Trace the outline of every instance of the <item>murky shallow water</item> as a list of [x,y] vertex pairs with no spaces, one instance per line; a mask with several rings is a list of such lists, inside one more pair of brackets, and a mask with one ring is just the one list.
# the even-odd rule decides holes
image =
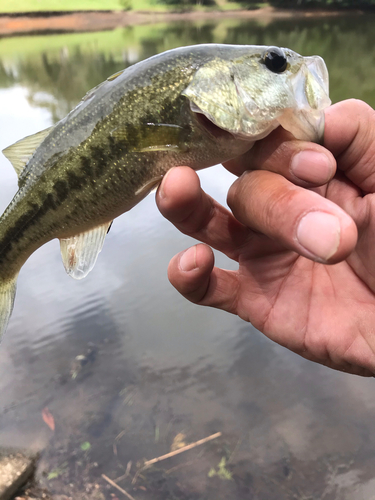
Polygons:
[[[178,233],[158,212],[151,195],[138,206],[114,222],[94,271],[80,283],[68,278],[63,269],[56,240],[43,247],[30,258],[20,274],[14,314],[0,350],[0,445],[43,450],[37,473],[38,480],[57,498],[124,498],[101,478],[102,472],[113,479],[126,475],[118,484],[139,500],[257,499],[261,500],[310,499],[375,500],[375,381],[337,373],[304,360],[273,343],[239,319],[215,310],[200,308],[184,301],[167,282],[166,271],[170,257],[192,243],[190,239]],[[329,65],[333,100],[357,96],[375,106],[375,80],[374,17],[340,18],[255,24],[229,20],[218,23],[143,26],[103,33],[24,37],[0,40],[0,148],[43,128],[65,115],[84,93],[112,73],[137,60],[175,46],[206,42],[252,43],[288,46],[304,54],[320,53]],[[174,442],[193,442],[220,431],[223,437],[145,469],[132,481],[143,459],[151,459],[169,452]],[[222,203],[233,177],[220,166],[200,173],[203,186]],[[16,178],[9,163],[1,156],[0,211],[4,209],[16,190]],[[46,407],[54,417],[56,431],[52,432],[41,417]],[[229,267],[234,265],[218,254],[218,265]]]

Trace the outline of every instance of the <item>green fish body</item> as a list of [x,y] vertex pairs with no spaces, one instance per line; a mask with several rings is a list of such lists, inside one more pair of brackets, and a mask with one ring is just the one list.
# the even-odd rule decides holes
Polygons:
[[196,170],[229,160],[249,150],[253,144],[281,125],[300,139],[320,141],[324,126],[323,109],[330,104],[328,96],[328,74],[323,60],[317,56],[303,57],[288,49],[257,46],[238,46],[209,44],[174,49],[140,62],[110,77],[87,94],[74,110],[54,126],[18,142],[3,151],[19,175],[19,189],[0,219],[0,335],[5,331],[12,310],[18,273],[29,256],[39,247],[54,238],[60,239],[63,262],[69,275],[77,279],[85,277],[94,265],[113,219],[132,208],[159,184],[164,174],[173,166],[186,165]]

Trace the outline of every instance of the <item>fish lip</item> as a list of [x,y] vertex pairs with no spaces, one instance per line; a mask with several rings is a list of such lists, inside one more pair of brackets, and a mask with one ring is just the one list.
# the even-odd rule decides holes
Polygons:
[[329,82],[328,71],[324,61],[320,56],[311,56],[304,58],[298,73],[290,80],[290,93],[295,96],[296,106],[285,110],[277,120],[283,128],[292,133],[295,138],[301,140],[309,141],[321,144],[323,143],[325,118],[324,111],[331,103],[329,96]]
[[328,71],[324,61],[320,56],[311,56],[305,58],[298,72],[290,81],[291,85],[291,89],[296,99],[298,110],[313,110],[322,111],[332,103],[329,97],[329,80]]
[[307,67],[309,71],[319,83],[323,89],[326,95],[329,96],[329,79],[328,70],[323,58],[315,55],[316,56],[311,56],[305,57],[304,65]]

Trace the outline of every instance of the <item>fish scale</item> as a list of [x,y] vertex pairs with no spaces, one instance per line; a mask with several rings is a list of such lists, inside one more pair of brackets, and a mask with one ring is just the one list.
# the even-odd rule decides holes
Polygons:
[[[323,132],[324,108],[329,105],[327,69],[319,56],[303,57],[288,49],[257,46],[241,46],[208,44],[174,49],[140,62],[114,75],[87,93],[77,107],[53,127],[22,140],[4,150],[19,176],[19,190],[0,219],[0,335],[5,329],[12,310],[18,273],[26,260],[37,248],[55,237],[60,239],[63,262],[68,274],[77,279],[84,278],[94,266],[112,220],[138,203],[159,183],[165,173],[174,166],[186,165],[197,170],[229,160],[249,150],[253,144],[281,125],[300,139],[319,140]],[[276,58],[280,66],[273,68],[270,62]]]

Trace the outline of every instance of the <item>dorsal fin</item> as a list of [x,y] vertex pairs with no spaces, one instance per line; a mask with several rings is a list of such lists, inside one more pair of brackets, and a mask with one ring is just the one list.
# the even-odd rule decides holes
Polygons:
[[114,80],[124,72],[126,70],[122,69],[124,70],[121,70],[115,73],[107,78],[107,81],[112,81]]
[[18,141],[12,145],[8,147],[2,151],[5,156],[12,164],[18,176],[19,177],[24,167],[43,140],[49,133],[53,127],[53,126],[34,134],[26,137]]
[[60,247],[63,263],[67,274],[75,279],[83,279],[93,268],[104,243],[105,237],[113,221],[101,225],[90,230],[68,238],[60,239]]

